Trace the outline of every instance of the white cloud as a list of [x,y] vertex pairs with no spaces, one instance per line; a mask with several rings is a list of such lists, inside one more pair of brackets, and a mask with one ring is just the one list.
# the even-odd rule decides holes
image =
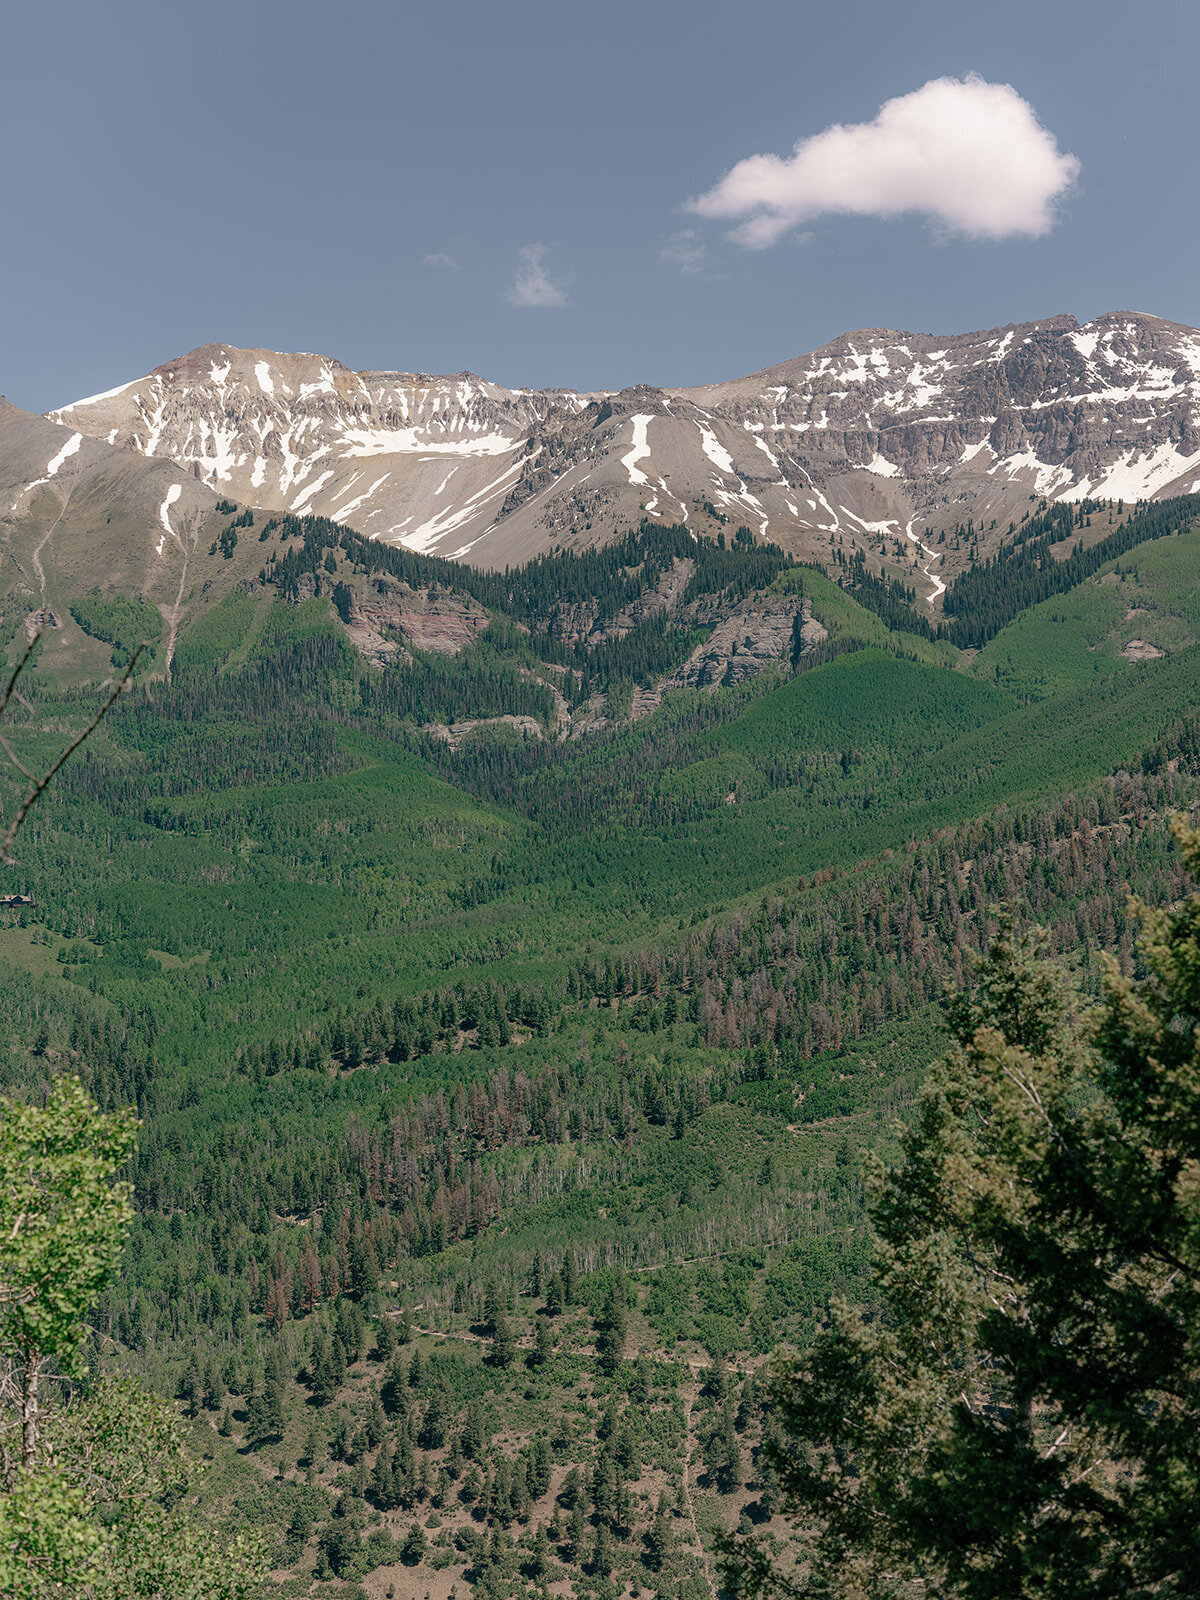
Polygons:
[[684,275],[694,275],[700,272],[705,260],[705,248],[695,229],[686,229],[676,233],[669,238],[661,250],[659,259],[664,263],[674,266]]
[[872,122],[835,126],[797,143],[790,158],[759,154],[741,161],[712,189],[689,203],[689,209],[703,217],[744,221],[730,236],[749,248],[765,248],[801,224],[825,212],[887,217],[907,212],[925,213],[940,230],[982,240],[1047,233],[1055,220],[1054,201],[1070,187],[1081,166],[1076,156],[1060,153],[1054,136],[1038,122],[1034,109],[1008,84],[989,84],[973,73],[965,79],[938,78],[909,94],[885,102]]
[[546,246],[540,242],[522,247],[519,252],[520,265],[505,297],[512,305],[523,308],[561,308],[568,305],[564,287],[550,278],[545,269]]
[[436,268],[457,269],[458,263],[452,256],[445,252],[433,252],[422,257],[422,264],[427,267]]

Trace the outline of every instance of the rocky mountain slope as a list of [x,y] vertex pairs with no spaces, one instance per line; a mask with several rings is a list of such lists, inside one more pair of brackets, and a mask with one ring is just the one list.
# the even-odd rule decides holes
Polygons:
[[478,530],[501,515],[531,456],[552,455],[554,434],[588,406],[590,397],[562,391],[509,391],[465,373],[450,378],[396,373],[357,373],[326,357],[204,346],[128,385],[64,408],[52,418],[126,451],[171,459],[210,487],[247,505],[329,516],[363,533],[441,555],[465,557],[478,540]]
[[520,562],[552,548],[606,540],[644,515],[711,533],[741,524],[792,549],[824,560],[862,547],[872,564],[907,572],[931,604],[970,554],[955,528],[971,523],[979,555],[996,546],[1035,496],[1139,498],[1190,490],[1200,479],[1200,332],[1155,317],[1114,312],[1082,326],[1070,315],[979,333],[937,336],[869,330],[846,335],[816,352],[738,380],[692,389],[631,388],[616,394],[507,390],[474,377],[352,371],[329,358],[209,345],[108,393],[62,408],[52,420],[123,451],[170,460],[220,495],[276,511],[317,512],[386,542],[488,566]]
[[51,631],[57,670],[62,676],[89,675],[109,665],[107,649],[88,639],[71,620],[70,601],[90,592],[132,593],[155,604],[163,617],[163,652],[167,663],[188,601],[230,565],[217,552],[213,541],[230,516],[222,514],[218,495],[167,457],[145,459],[74,429],[21,411],[0,399],[0,612],[25,616]]

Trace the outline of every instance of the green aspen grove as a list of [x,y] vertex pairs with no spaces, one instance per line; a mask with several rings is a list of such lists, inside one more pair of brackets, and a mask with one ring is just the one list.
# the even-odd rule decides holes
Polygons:
[[258,1559],[247,1542],[219,1547],[188,1501],[197,1472],[169,1405],[128,1382],[102,1378],[83,1395],[88,1311],[115,1275],[132,1213],[130,1184],[113,1180],[133,1150],[137,1124],[131,1111],[101,1114],[74,1076],[59,1077],[43,1106],[8,1099],[0,1107],[0,1507],[0,1593],[18,1600],[66,1595],[84,1600],[159,1600],[244,1600],[257,1587]]
[[132,1212],[130,1185],[112,1182],[112,1177],[132,1152],[137,1124],[131,1112],[100,1116],[75,1077],[59,1078],[45,1107],[8,1102],[0,1126],[0,1334],[0,1401],[3,1405],[3,1467],[7,1476],[18,1457],[23,1468],[35,1468],[41,1456],[42,1372],[48,1361],[67,1379],[84,1376],[85,1314],[114,1275]]

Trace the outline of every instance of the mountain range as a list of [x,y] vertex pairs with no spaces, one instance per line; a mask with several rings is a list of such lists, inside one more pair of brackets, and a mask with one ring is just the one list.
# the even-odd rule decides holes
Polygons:
[[[982,332],[941,336],[872,329],[847,334],[820,349],[741,379],[692,388],[636,386],[616,393],[507,389],[474,376],[351,370],[326,356],[205,345],[129,383],[49,412],[45,422],[128,455],[175,465],[182,502],[169,521],[203,504],[193,485],[248,506],[325,516],[373,538],[485,567],[518,564],[554,549],[605,542],[645,517],[709,534],[741,525],[795,553],[826,562],[839,547],[909,578],[931,605],[969,558],[995,548],[1034,497],[1136,499],[1188,492],[1200,481],[1200,332],[1153,316],[1115,311],[1082,325],[1069,315]],[[9,524],[28,514],[60,436],[46,431],[41,462],[28,432],[3,435]],[[145,535],[159,558],[164,526],[160,472],[141,496]],[[76,464],[111,481],[119,458],[90,451]],[[940,536],[970,523],[975,550],[947,548]]]

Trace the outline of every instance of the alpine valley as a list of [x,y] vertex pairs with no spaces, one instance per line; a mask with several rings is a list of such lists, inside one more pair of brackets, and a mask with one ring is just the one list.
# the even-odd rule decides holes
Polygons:
[[[762,1456],[770,1353],[810,1343],[835,1295],[875,1313],[864,1177],[869,1156],[890,1154],[929,1063],[945,1048],[944,990],[967,986],[1009,903],[1094,994],[1105,952],[1134,971],[1130,891],[1166,907],[1188,892],[1169,818],[1200,807],[1200,331],[1123,311],[942,337],[869,329],[734,382],[607,393],[509,390],[473,376],[351,371],[332,358],[208,344],[114,389],[38,417],[0,401],[0,638],[10,670],[36,640],[5,717],[6,753],[30,773],[45,771],[139,649],[128,692],[29,814],[2,889],[22,902],[0,912],[0,1056],[6,1089],[32,1097],[69,1067],[104,1108],[137,1104],[136,1217],[120,1278],[91,1321],[95,1364],[135,1372],[177,1403],[207,1472],[202,1503],[224,1528],[267,1540],[273,1594],[441,1600],[460,1594],[712,1600],[721,1530],[752,1530],[782,1550],[788,1523]],[[28,777],[0,766],[0,817],[13,816]]]

